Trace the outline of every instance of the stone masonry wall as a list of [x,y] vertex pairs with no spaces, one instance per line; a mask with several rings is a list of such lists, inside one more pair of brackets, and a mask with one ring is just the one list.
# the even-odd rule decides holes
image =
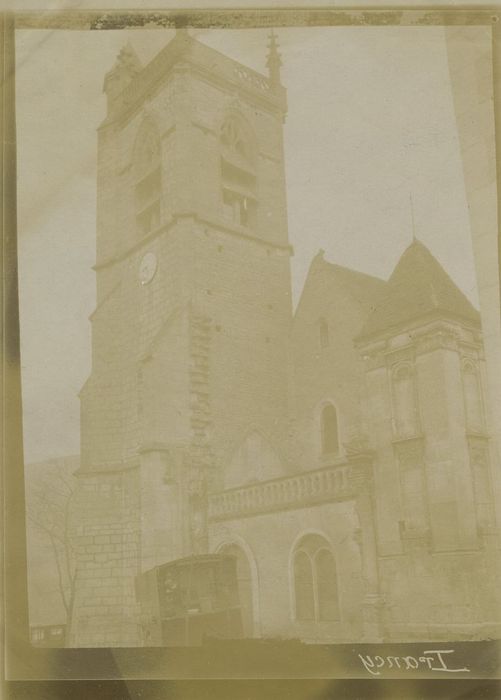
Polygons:
[[[364,587],[359,546],[354,535],[359,523],[353,501],[345,501],[236,519],[210,523],[210,550],[216,552],[222,547],[231,544],[237,545],[245,552],[252,573],[254,634],[259,637],[301,639],[319,643],[359,641],[362,635],[362,604]],[[337,572],[337,586],[340,609],[340,621],[314,623],[296,620],[294,612],[293,563],[294,546],[304,537],[312,533],[323,537],[329,543],[336,560]]]
[[399,557],[386,557],[380,559],[381,588],[385,602],[385,629],[388,639],[399,641],[424,640],[449,640],[499,638],[501,631],[501,597],[498,584],[501,573],[501,558],[497,550],[446,553],[431,553],[421,548]]
[[78,560],[73,608],[73,614],[69,637],[69,645],[81,647],[104,646],[134,646],[140,643],[134,587],[134,578],[138,571],[139,553],[139,514],[137,470],[133,469],[128,471],[106,474],[80,474],[80,481],[75,495],[73,536]]

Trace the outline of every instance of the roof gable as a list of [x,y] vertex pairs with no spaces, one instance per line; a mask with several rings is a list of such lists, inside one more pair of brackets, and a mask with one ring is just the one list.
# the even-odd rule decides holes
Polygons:
[[301,313],[301,307],[306,303],[308,308],[312,301],[316,306],[319,296],[323,299],[325,304],[330,305],[336,304],[340,290],[344,291],[353,301],[357,303],[364,317],[371,312],[374,307],[376,300],[380,298],[386,286],[386,282],[380,278],[329,262],[324,259],[324,253],[322,249],[312,261],[295,314],[296,320]]

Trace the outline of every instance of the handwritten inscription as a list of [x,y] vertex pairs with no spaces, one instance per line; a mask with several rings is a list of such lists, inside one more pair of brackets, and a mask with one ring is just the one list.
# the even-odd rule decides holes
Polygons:
[[380,676],[385,670],[394,669],[400,669],[404,671],[423,669],[434,671],[450,673],[456,673],[460,672],[469,673],[470,669],[466,667],[460,668],[453,667],[453,660],[446,655],[455,653],[453,649],[444,649],[440,650],[429,650],[423,651],[423,655],[419,656],[385,656],[364,654],[357,654],[366,670],[373,676]]

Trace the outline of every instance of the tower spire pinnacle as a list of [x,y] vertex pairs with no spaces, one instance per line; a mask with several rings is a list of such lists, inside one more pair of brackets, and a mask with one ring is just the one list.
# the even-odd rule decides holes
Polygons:
[[278,50],[279,47],[276,36],[272,28],[269,35],[268,50],[269,48],[266,64],[268,68],[270,82],[272,87],[275,87],[281,84],[280,69],[282,65],[281,56]]

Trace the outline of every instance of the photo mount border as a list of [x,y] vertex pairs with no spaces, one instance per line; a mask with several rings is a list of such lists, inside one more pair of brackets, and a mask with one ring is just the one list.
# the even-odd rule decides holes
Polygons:
[[[60,10],[5,12],[0,16],[1,44],[3,63],[2,98],[2,199],[4,214],[2,222],[3,316],[3,339],[2,394],[4,413],[4,444],[2,469],[4,537],[5,676],[19,688],[19,681],[38,681],[50,672],[50,681],[78,681],[134,679],[152,682],[182,678],[197,684],[202,679],[226,677],[231,684],[238,678],[295,678],[294,685],[306,678],[362,679],[365,675],[348,662],[354,645],[315,646],[308,673],[295,674],[297,667],[288,660],[274,658],[269,649],[258,665],[246,663],[231,676],[223,676],[221,666],[198,649],[168,649],[160,648],[36,649],[29,644],[26,569],[26,533],[24,509],[24,484],[17,264],[15,116],[15,31],[32,29],[104,31],[126,29],[160,29],[185,27],[223,29],[244,29],[274,27],[363,27],[389,26],[412,27],[453,26],[490,26],[492,30],[498,212],[501,200],[501,6],[468,7],[432,6],[414,7],[400,6],[367,7],[191,9],[147,10]],[[463,689],[480,679],[501,678],[501,642],[455,642],[455,646],[478,644],[477,673],[460,681]],[[344,673],[328,673],[333,649],[339,654],[344,646],[348,655]],[[417,675],[408,677],[428,683],[441,676],[431,674],[427,680]],[[408,648],[411,656],[413,643],[397,645]],[[229,659],[226,652],[222,663],[228,667]]]

